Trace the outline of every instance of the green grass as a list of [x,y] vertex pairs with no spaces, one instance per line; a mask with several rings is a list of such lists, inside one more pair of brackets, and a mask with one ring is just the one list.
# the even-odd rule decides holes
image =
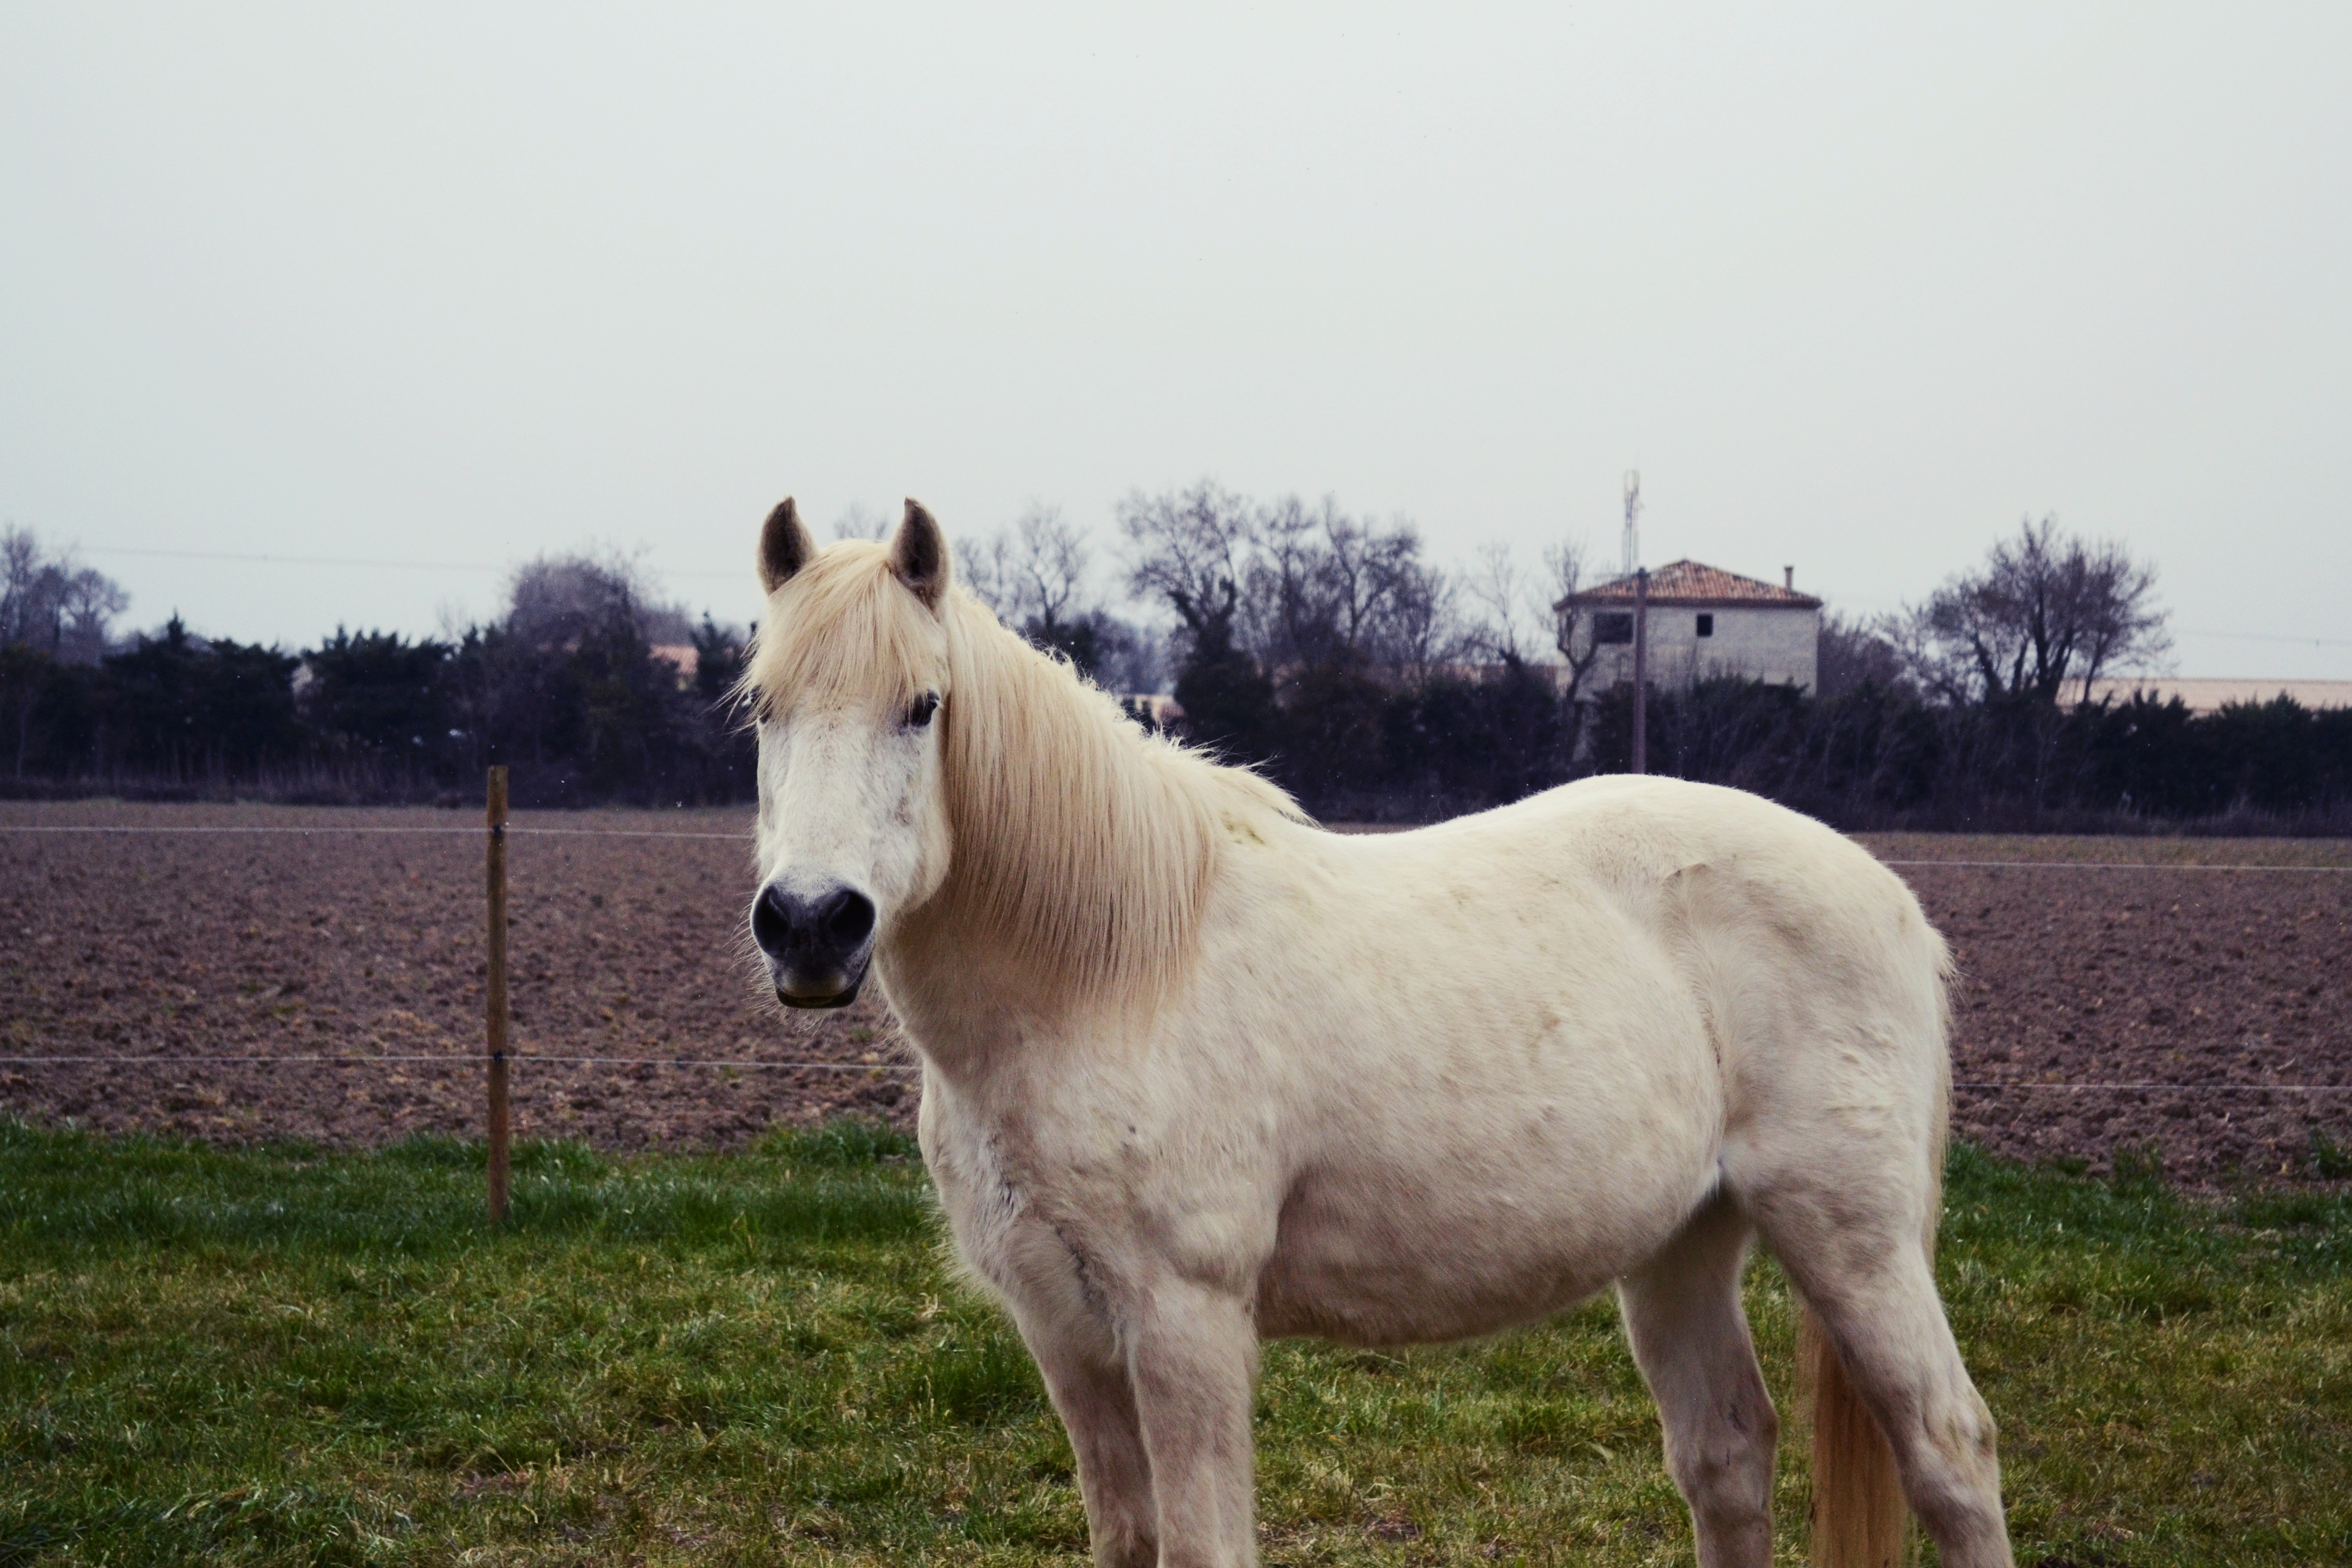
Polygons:
[[[1066,1447],[1022,1350],[994,1311],[953,1286],[942,1263],[920,1169],[903,1142],[856,1128],[776,1139],[744,1155],[613,1160],[557,1144],[518,1151],[513,1223],[493,1234],[479,1222],[479,1148],[423,1142],[373,1153],[232,1152],[0,1127],[0,1563],[1077,1563],[1086,1542]],[[1942,1272],[1960,1340],[2003,1426],[2009,1500],[2021,1563],[2306,1563],[2352,1560],[2352,1202],[2340,1193],[2258,1196],[2199,1207],[2140,1179],[2098,1184],[1956,1152]],[[1688,1525],[1660,1467],[1655,1421],[1606,1306],[1591,1305],[1538,1330],[1470,1346],[1374,1355],[1299,1344],[1270,1347],[1259,1414],[1262,1535],[1269,1563],[1688,1563]],[[1784,1285],[1769,1263],[1750,1272],[1750,1309],[1785,1408],[1791,1322]],[[1782,1460],[1782,1552],[1794,1561],[1802,1541],[1804,1463],[1793,1441]]]

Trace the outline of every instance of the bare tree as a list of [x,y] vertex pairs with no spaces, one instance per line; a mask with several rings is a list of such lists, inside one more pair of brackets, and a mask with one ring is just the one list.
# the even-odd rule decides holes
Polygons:
[[0,646],[20,644],[68,662],[94,663],[106,652],[110,619],[127,607],[130,600],[120,585],[94,569],[80,565],[69,550],[47,557],[32,531],[11,526],[0,532]]
[[1185,640],[1231,637],[1247,563],[1256,541],[1256,513],[1245,500],[1205,479],[1187,490],[1154,496],[1133,492],[1118,505],[1117,517],[1130,547],[1129,585],[1137,595],[1165,600],[1178,616]]
[[955,562],[955,580],[984,603],[1002,621],[1017,625],[1017,602],[1014,574],[1011,563],[1012,544],[1008,531],[1001,530],[988,536],[966,531],[955,535],[951,545]]
[[38,620],[39,584],[47,564],[43,559],[37,536],[29,530],[11,525],[0,531],[0,646],[33,641],[33,626]]
[[878,542],[887,539],[890,524],[890,519],[883,512],[854,500],[837,515],[833,525],[835,540],[869,540]]
[[2137,561],[2116,542],[2084,542],[2058,532],[2053,517],[2026,521],[2016,537],[1996,542],[1979,571],[1957,575],[1893,627],[1922,684],[1949,700],[2026,699],[2054,705],[2070,680],[2079,681],[2084,701],[2100,673],[2116,667],[2147,667],[2170,651],[2166,613],[2156,604],[2154,565]]
[[1422,561],[1419,531],[1408,520],[1395,519],[1386,528],[1344,516],[1328,498],[1323,504],[1318,574],[1324,589],[1325,612],[1336,644],[1367,663],[1397,667],[1423,662],[1430,637],[1438,628],[1435,613],[1449,602],[1439,576]]
[[683,606],[661,600],[659,584],[640,561],[614,550],[541,555],[518,568],[509,582],[507,629],[514,637],[539,647],[574,644],[588,634],[625,626],[653,644],[683,644],[692,637],[692,625]]
[[1572,704],[1578,700],[1583,683],[1598,658],[1601,646],[1592,633],[1592,612],[1572,602],[1583,591],[1588,566],[1586,547],[1579,541],[1564,540],[1546,549],[1544,560],[1548,571],[1543,591],[1549,603],[1553,629],[1553,647],[1560,657],[1564,672],[1563,697]]
[[1427,679],[1436,667],[1458,658],[1463,641],[1457,611],[1457,588],[1453,577],[1443,570],[1426,565],[1416,558],[1400,564],[1378,622],[1377,646],[1384,650],[1383,660],[1404,679],[1416,681]]
[[1010,562],[1017,609],[1024,620],[1035,620],[1047,634],[1058,631],[1083,612],[1080,608],[1092,553],[1083,531],[1066,521],[1058,507],[1034,501],[1013,524]]
[[1323,662],[1330,654],[1329,621],[1323,602],[1317,517],[1294,495],[1255,509],[1250,552],[1241,575],[1240,640],[1261,654],[1268,664],[1279,666]]
[[2095,681],[2110,668],[2151,668],[2168,664],[2172,647],[2168,613],[2155,600],[2156,571],[2153,563],[2132,561],[2118,542],[2104,542],[2091,549],[2078,581],[2082,630],[2076,648],[2082,684],[2082,700],[2088,702]]
[[1477,617],[1468,633],[1471,643],[1489,657],[1516,663],[1535,661],[1542,648],[1557,645],[1557,633],[1546,637],[1539,630],[1552,622],[1552,597],[1546,584],[1522,567],[1507,542],[1491,542],[1479,547],[1475,563],[1463,577],[1463,590]]
[[1419,531],[1404,518],[1381,524],[1348,514],[1331,496],[1311,506],[1294,495],[1260,506],[1205,481],[1186,491],[1128,498],[1118,513],[1130,547],[1130,586],[1137,594],[1165,601],[1178,615],[1180,642],[1240,648],[1269,673],[1333,666],[1417,675],[1458,651],[1453,585],[1445,574],[1423,563]]
[[96,663],[108,650],[110,619],[129,606],[129,595],[118,584],[90,567],[77,568],[64,579],[59,600],[63,618],[58,647],[58,657],[73,662]]
[[1417,531],[1402,519],[1384,527],[1349,516],[1328,496],[1311,510],[1296,497],[1286,497],[1261,510],[1243,605],[1249,640],[1271,659],[1284,665],[1343,664],[1370,666],[1396,663],[1396,625],[1411,599],[1426,598]]
[[1157,690],[1160,684],[1164,643],[1159,635],[1116,616],[1095,597],[1092,546],[1084,530],[1069,521],[1057,506],[1033,501],[1012,524],[989,535],[960,535],[955,542],[958,579],[1010,626],[1035,646],[1067,658],[1084,674],[1118,693]]
[[1869,682],[1888,690],[1908,689],[1906,657],[1899,641],[1900,626],[1890,626],[1885,618],[1861,620],[1831,612],[1822,617],[1817,645],[1817,695],[1825,699],[1842,696]]

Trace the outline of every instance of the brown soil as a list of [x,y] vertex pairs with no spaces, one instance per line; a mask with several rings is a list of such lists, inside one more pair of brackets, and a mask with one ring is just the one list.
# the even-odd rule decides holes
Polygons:
[[[2230,1175],[2297,1179],[2313,1173],[2314,1134],[2352,1151],[2352,845],[2337,841],[2175,840],[1873,836],[1866,841],[1886,860],[2005,860],[2161,863],[2147,869],[1899,867],[1951,945],[1960,973],[1953,991],[1955,1079],[1960,1083],[2178,1085],[2147,1090],[2050,1087],[1955,1089],[1958,1134],[2001,1154],[2037,1160],[2082,1160],[2105,1170],[2119,1149],[2156,1158],[2173,1177],[2204,1184]],[[2337,1086],[2346,1092],[2315,1094],[2225,1089],[2245,1084]],[[2339,867],[2339,870],[2184,870],[2196,866]]]
[[[7,805],[0,824],[323,827],[310,835],[99,836],[0,834],[0,1056],[120,1054],[147,1060],[110,1066],[0,1062],[0,1110],[111,1131],[140,1129],[218,1140],[294,1138],[349,1145],[434,1131],[478,1137],[483,1121],[484,845],[478,815],[457,812],[93,805]],[[562,1056],[883,1064],[897,1062],[886,1010],[871,997],[841,1013],[788,1014],[764,993],[742,944],[742,912],[753,886],[748,837],[585,837],[582,829],[743,836],[749,817],[739,812],[517,814],[517,829],[569,828],[563,837],[518,831],[509,841],[515,1129],[519,1136],[578,1138],[608,1148],[740,1143],[773,1125],[852,1113],[906,1121],[914,1102],[913,1075],[902,1071],[562,1064],[530,1058]],[[212,1063],[168,1060],[197,1055],[425,1057],[414,1061]],[[378,836],[331,830],[357,826],[458,830]]]
[[[481,1124],[482,837],[471,813],[79,804],[0,805],[0,825],[307,827],[306,833],[166,836],[0,833],[0,1113],[227,1141],[292,1137],[347,1145],[432,1131],[476,1136]],[[2117,1149],[2153,1150],[2176,1178],[2305,1175],[2314,1131],[2352,1147],[2352,1096],[2216,1091],[2216,1083],[2352,1084],[2352,873],[1929,868],[1904,868],[1957,953],[1955,1074],[1962,1083],[2163,1083],[2186,1089],[1961,1089],[1955,1097],[1958,1133],[2001,1153],[2105,1166]],[[743,837],[591,837],[577,831],[741,835],[743,812],[522,814],[510,841],[517,1131],[616,1148],[730,1146],[779,1124],[856,1113],[909,1125],[916,1092],[886,1010],[870,999],[839,1014],[786,1014],[764,994],[740,934],[752,875]],[[1870,842],[1886,858],[2352,864],[2352,844],[1882,837]],[[559,1056],[827,1064],[836,1068],[554,1063]],[[54,1064],[25,1058],[58,1055],[131,1056],[131,1064]],[[355,826],[457,830],[368,836]],[[193,1062],[194,1056],[261,1056],[258,1063]]]

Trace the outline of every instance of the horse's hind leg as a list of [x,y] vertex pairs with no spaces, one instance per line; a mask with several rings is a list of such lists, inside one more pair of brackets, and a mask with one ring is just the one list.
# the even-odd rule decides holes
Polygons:
[[[1765,1236],[1825,1333],[1840,1366],[1890,1447],[1906,1500],[1938,1548],[1946,1568],[2006,1568],[2012,1563],[2000,1498],[1994,1422],[1966,1371],[1938,1298],[1930,1264],[1927,1211],[1934,1200],[1933,1185],[1894,1177],[1877,1183],[1854,1179],[1807,1183],[1754,1194],[1749,1201]],[[1816,1434],[1816,1474],[1825,1460]]]
[[1700,1568],[1766,1568],[1771,1558],[1770,1496],[1778,1422],[1757,1361],[1740,1303],[1739,1281],[1749,1237],[1749,1223],[1727,1199],[1711,1201],[1647,1266],[1619,1282],[1621,1306],[1633,1352],[1661,1411],[1667,1466],[1693,1516]]

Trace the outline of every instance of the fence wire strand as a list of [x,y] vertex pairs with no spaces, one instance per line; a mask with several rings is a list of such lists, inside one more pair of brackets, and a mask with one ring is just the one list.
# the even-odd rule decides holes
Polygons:
[[[349,1065],[376,1063],[432,1063],[462,1067],[478,1066],[488,1059],[484,1055],[430,1054],[341,1055],[337,1054],[152,1056],[56,1055],[0,1057],[0,1068],[36,1064],[189,1065],[197,1064],[267,1065],[298,1063]],[[506,1059],[519,1067],[530,1064],[690,1067],[852,1072],[920,1072],[919,1064],[782,1061],[743,1058],[622,1058],[509,1052]],[[2028,1080],[1954,1081],[1953,1089],[2231,1093],[2352,1093],[2352,1084],[2097,1082],[2067,1083]]]
[[[260,826],[181,826],[65,825],[0,825],[0,832],[31,834],[72,834],[132,836],[230,835],[313,836],[458,836],[478,839],[485,830],[478,826],[423,826],[360,825],[312,827]],[[664,839],[707,839],[751,843],[749,832],[724,833],[658,830],[545,827],[508,825],[503,830],[510,835]]]
[[[480,837],[480,826],[425,826],[356,825],[310,827],[273,826],[26,825],[0,824],[0,833],[118,835],[124,836],[253,835],[307,837],[325,835],[378,836],[382,835]],[[1939,868],[2052,870],[2141,870],[2352,874],[2352,865],[2294,865],[2237,863],[2042,861],[1968,859],[1881,859],[1890,868]],[[514,836],[599,837],[751,842],[751,833],[543,826],[508,825],[504,831]]]
[[[432,1054],[343,1055],[340,1054],[142,1056],[56,1055],[0,1057],[0,1068],[27,1064],[151,1064],[154,1065],[323,1063],[343,1065],[386,1063],[431,1063],[464,1067],[482,1066],[488,1058],[486,1054]],[[725,1058],[622,1058],[553,1055],[509,1051],[505,1058],[513,1065],[543,1064],[748,1068],[772,1069],[856,1072],[922,1070],[918,1065],[898,1063],[853,1063]]]
[[2244,863],[2014,861],[2000,860],[1907,859],[1880,861],[1882,865],[1897,868],[1950,867],[1955,868],[2032,869],[2137,870],[2178,870],[2182,871],[2352,873],[2352,866],[2301,865],[2265,865]]

